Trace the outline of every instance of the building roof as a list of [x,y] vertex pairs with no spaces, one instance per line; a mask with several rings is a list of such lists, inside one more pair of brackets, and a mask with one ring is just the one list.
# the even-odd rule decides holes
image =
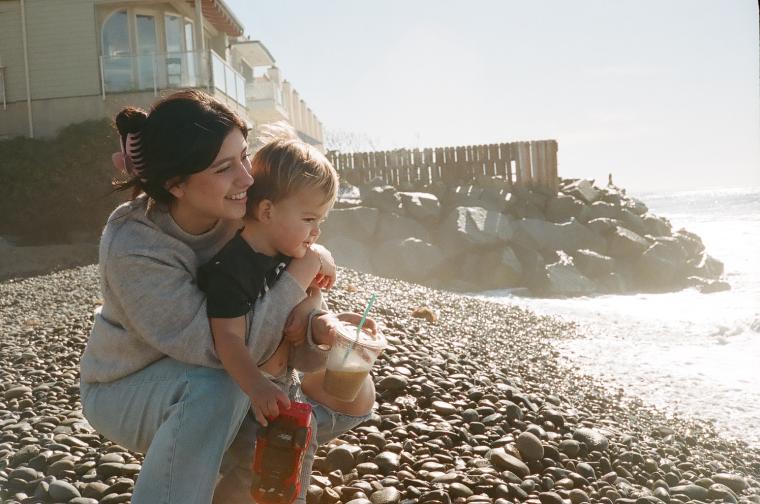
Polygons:
[[[229,36],[242,36],[244,32],[244,26],[235,16],[229,7],[225,4],[223,0],[202,0],[201,6],[204,18],[208,20],[215,28],[225,33]],[[194,5],[194,0],[187,0],[188,4]]]
[[264,66],[271,66],[275,65],[275,60],[271,53],[261,41],[255,40],[245,40],[241,41],[232,42],[231,45],[235,50],[239,52],[249,65],[253,67]]

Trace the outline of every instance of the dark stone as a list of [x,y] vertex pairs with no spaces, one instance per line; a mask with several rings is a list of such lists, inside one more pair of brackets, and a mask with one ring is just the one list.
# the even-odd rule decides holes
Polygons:
[[494,467],[499,470],[509,470],[521,477],[527,476],[530,472],[528,466],[521,460],[509,454],[502,448],[499,448],[491,450],[489,458]]
[[554,492],[541,492],[538,496],[541,504],[564,504],[562,497],[558,493]]
[[387,487],[370,494],[370,501],[374,504],[395,504],[399,502],[401,497],[399,490],[393,487]]
[[609,447],[609,442],[606,437],[597,431],[592,429],[583,427],[576,430],[573,434],[573,439],[585,443],[589,450],[590,451],[604,451]]
[[524,460],[535,461],[542,459],[544,455],[544,449],[538,437],[529,432],[522,432],[516,440],[516,445]]

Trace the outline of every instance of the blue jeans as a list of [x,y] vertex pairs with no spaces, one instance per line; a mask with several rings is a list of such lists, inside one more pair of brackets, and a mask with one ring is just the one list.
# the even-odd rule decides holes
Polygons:
[[[249,491],[251,484],[251,464],[255,447],[257,432],[260,426],[250,412],[246,417],[232,445],[225,456],[221,467],[225,476],[219,484],[214,495],[214,504],[227,504],[250,503]],[[300,477],[301,491],[295,502],[304,503],[310,479],[311,469],[318,445],[324,444],[362,423],[370,417],[369,413],[362,416],[355,416],[339,413],[305,396],[296,384],[290,391],[289,396],[296,401],[311,403],[312,409],[312,439],[304,458]]]
[[[250,475],[250,465],[257,425],[248,414],[250,407],[249,399],[225,371],[182,363],[166,357],[141,370],[114,382],[81,384],[82,411],[93,427],[106,438],[131,450],[144,453],[145,457],[133,494],[133,504],[208,504],[212,502],[218,475],[224,459],[225,471],[233,476],[222,479],[220,491],[236,490],[240,500],[234,500],[231,494],[224,496],[220,503],[250,502],[245,477]],[[328,441],[364,421],[369,416],[355,417],[338,414],[319,404],[314,404],[313,422],[316,433],[305,458],[302,476],[302,490],[299,500],[303,502],[317,445]],[[303,400],[298,387],[293,388],[294,399]]]

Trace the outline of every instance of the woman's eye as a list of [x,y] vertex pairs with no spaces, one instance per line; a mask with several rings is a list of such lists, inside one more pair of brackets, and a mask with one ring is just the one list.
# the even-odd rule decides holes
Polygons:
[[250,161],[251,158],[253,154],[251,153],[253,152],[245,152],[242,158],[240,159],[244,161],[246,160]]
[[221,173],[229,169],[230,167],[230,165],[225,165],[217,169],[215,173]]

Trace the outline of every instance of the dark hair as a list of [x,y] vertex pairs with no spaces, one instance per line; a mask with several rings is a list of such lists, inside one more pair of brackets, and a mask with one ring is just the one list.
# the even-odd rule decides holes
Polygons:
[[123,108],[115,117],[115,125],[119,133],[122,149],[126,147],[127,135],[132,134],[138,139],[133,142],[132,158],[139,167],[139,173],[133,174],[126,180],[114,181],[115,191],[133,190],[132,199],[144,192],[155,202],[169,203],[174,199],[166,187],[166,183],[175,180],[181,182],[191,175],[208,168],[216,157],[226,136],[237,127],[246,138],[249,128],[245,121],[225,105],[202,91],[190,89],[174,93],[154,103],[149,112],[133,107]]

